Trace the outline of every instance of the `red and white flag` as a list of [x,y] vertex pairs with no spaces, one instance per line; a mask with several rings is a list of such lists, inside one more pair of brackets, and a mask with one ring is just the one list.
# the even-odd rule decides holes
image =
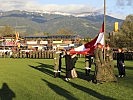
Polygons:
[[100,44],[104,45],[104,22],[100,30],[100,33],[91,41],[76,48],[70,50],[70,53],[73,54],[85,54],[92,53],[94,50],[97,43],[102,43]]

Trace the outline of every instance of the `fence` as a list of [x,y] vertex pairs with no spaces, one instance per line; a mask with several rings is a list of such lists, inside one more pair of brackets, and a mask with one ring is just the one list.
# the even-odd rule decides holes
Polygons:
[[0,53],[0,57],[2,58],[6,57],[7,58],[26,58],[39,59],[53,59],[54,57],[54,52],[52,51],[35,51],[31,52],[17,52],[9,53],[11,52],[7,53],[2,52],[4,53]]
[[[126,60],[133,60],[133,52],[124,52],[125,61]],[[117,58],[117,53],[115,53],[117,52],[113,53],[113,57],[115,61]]]
[[[5,52],[7,53],[1,52],[0,53],[0,57],[2,58],[6,57],[7,59],[7,57],[12,58],[25,58],[40,59],[53,59],[54,57],[54,52],[52,51],[33,51],[31,52],[18,52],[10,54],[12,53],[10,52]],[[133,60],[133,52],[126,52],[124,53],[125,55],[125,60]],[[113,55],[114,60],[118,59],[117,58],[117,54],[115,51]],[[83,55],[78,55],[79,58],[83,58],[85,56]]]

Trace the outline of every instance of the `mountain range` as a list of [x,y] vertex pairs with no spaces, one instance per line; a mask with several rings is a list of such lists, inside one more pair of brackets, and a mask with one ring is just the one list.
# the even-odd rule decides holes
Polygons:
[[[98,33],[100,28],[102,25],[104,17],[104,15],[97,12],[92,12],[76,13],[74,14],[70,13],[56,12],[38,11],[26,11],[15,10],[11,11],[0,11],[0,26],[2,27],[6,25],[9,25],[13,27],[18,31],[21,33],[27,33],[27,35],[32,36],[36,34],[41,35],[42,32],[46,32],[51,34],[55,34],[58,30],[63,29],[68,29],[72,31],[77,35],[79,35],[85,37],[87,36],[92,38]],[[114,22],[119,22],[119,26],[122,24],[123,20],[119,19],[106,15],[106,32],[112,32],[114,28]]]

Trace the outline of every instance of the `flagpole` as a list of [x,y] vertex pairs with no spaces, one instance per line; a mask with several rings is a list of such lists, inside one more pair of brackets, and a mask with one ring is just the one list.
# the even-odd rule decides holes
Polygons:
[[104,0],[104,62],[105,60],[105,39],[106,27],[106,0]]

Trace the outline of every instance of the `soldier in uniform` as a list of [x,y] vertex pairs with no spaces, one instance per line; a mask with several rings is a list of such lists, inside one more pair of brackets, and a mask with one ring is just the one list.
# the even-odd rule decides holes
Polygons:
[[63,52],[59,51],[59,48],[57,47],[55,52],[54,55],[54,76],[56,79],[57,75],[57,73],[60,78],[61,66],[61,53]]
[[94,57],[90,54],[87,54],[85,57],[85,72],[86,76],[90,76],[89,75],[91,71],[91,67],[93,60],[92,62],[92,57]]
[[105,77],[104,72],[104,63],[103,54],[102,47],[101,43],[97,43],[96,50],[95,48],[94,55],[95,69],[94,78],[94,82],[97,83],[101,83],[105,81],[104,78]]
[[105,53],[105,60],[106,64],[105,68],[106,72],[105,70],[106,74],[105,72],[106,76],[107,74],[106,81],[112,81],[116,82],[117,80],[114,73],[114,69],[113,56],[113,52],[108,44],[107,46],[106,44]]

